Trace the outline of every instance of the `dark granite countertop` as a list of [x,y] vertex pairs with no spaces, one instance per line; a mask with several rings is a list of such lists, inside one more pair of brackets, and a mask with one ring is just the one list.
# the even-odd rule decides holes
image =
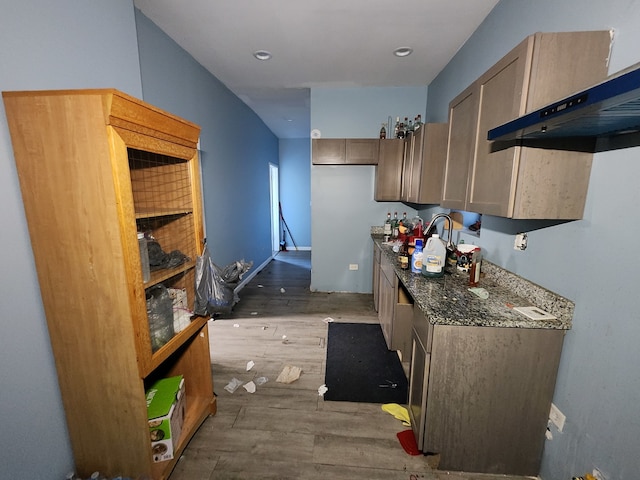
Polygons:
[[[518,328],[553,329],[567,330],[571,328],[574,306],[573,302],[510,272],[509,272],[486,260],[482,264],[482,277],[478,286],[490,293],[486,300],[469,291],[468,274],[456,271],[450,266],[444,276],[439,278],[427,278],[420,274],[401,269],[397,257],[390,244],[384,242],[382,236],[375,233],[372,228],[372,238],[375,244],[380,246],[382,253],[393,264],[396,274],[413,299],[415,304],[425,315],[432,324],[440,325],[476,326]],[[532,320],[512,309],[525,306],[535,306],[556,316],[554,320]]]

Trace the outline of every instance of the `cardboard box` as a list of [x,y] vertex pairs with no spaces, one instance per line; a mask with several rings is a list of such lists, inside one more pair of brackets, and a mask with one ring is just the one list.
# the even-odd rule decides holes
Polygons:
[[186,399],[184,388],[184,379],[181,375],[162,379],[153,384],[146,392],[149,428],[150,428],[152,453],[154,462],[160,462],[174,458],[174,454],[179,440],[185,415]]

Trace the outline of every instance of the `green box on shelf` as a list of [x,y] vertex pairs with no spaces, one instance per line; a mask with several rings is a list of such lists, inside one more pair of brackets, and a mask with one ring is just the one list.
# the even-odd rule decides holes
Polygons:
[[174,458],[174,454],[181,432],[185,414],[186,403],[183,375],[160,379],[146,391],[146,399],[153,457],[154,462],[160,462]]

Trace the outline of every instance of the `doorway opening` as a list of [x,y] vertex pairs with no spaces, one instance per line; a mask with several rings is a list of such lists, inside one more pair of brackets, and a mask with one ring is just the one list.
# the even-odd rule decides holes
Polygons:
[[271,225],[272,258],[276,256],[280,248],[280,225],[279,202],[279,183],[278,179],[279,171],[277,165],[269,163],[270,193]]

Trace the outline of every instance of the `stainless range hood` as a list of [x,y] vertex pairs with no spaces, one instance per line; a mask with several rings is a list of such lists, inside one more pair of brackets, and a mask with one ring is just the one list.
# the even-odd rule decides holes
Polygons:
[[497,140],[501,141],[523,139],[584,138],[609,137],[640,132],[640,64],[637,64],[610,77],[606,80],[589,88],[504,124],[488,131],[488,140]]

